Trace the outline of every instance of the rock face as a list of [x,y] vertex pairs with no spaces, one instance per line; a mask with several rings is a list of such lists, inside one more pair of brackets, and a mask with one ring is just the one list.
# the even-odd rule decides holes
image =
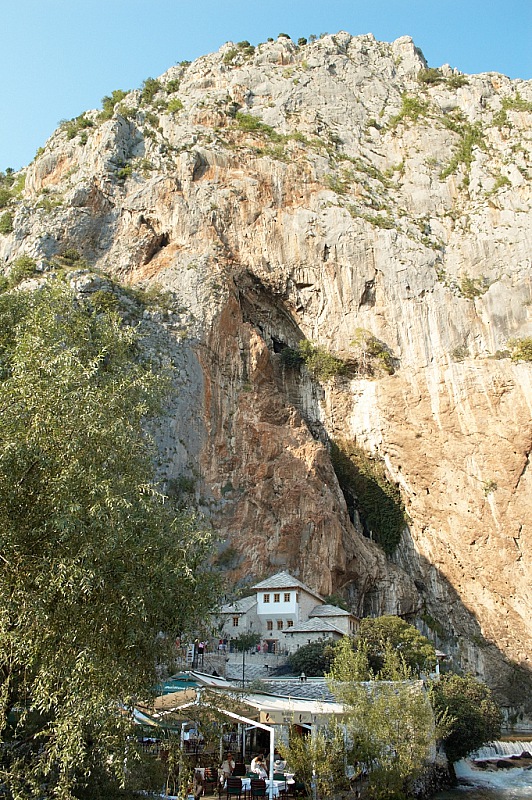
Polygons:
[[[466,77],[446,66],[431,70],[408,36],[389,44],[341,33],[299,47],[284,36],[256,48],[228,43],[219,52],[176,67],[123,98],[105,120],[95,110],[57,131],[27,170],[23,199],[14,202],[14,232],[0,236],[0,252],[7,274],[18,255],[31,255],[45,271],[56,256],[74,247],[90,265],[131,284],[158,284],[173,293],[170,313],[161,310],[179,369],[179,391],[159,431],[162,476],[169,486],[185,488],[223,537],[219,560],[242,582],[286,568],[324,594],[342,592],[357,613],[400,613],[418,621],[443,650],[490,682],[510,709],[530,712],[525,700],[532,648],[531,588],[531,364],[509,358],[516,341],[532,336],[531,200],[532,156],[532,84],[491,73]],[[391,483],[399,486],[408,522],[392,555],[375,543],[359,503],[341,490],[330,459],[330,441],[354,444],[385,469]],[[320,380],[303,366],[291,367],[281,352],[303,340],[338,356],[348,367],[344,374]]]

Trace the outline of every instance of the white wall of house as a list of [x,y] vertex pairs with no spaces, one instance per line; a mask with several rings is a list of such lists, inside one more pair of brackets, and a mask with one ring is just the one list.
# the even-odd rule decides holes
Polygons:
[[281,615],[294,617],[298,613],[297,592],[295,589],[273,591],[267,590],[261,590],[257,591],[257,614],[266,617],[277,616]]
[[331,616],[326,617],[328,623],[341,630],[344,635],[355,635],[359,627],[355,618],[351,616],[342,615],[337,617]]

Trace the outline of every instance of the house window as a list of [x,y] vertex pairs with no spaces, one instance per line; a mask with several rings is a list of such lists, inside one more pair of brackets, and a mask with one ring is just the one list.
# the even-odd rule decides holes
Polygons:
[[277,630],[282,630],[283,628],[283,621],[281,620],[277,620]]
[[289,628],[293,627],[294,623],[293,620],[289,619],[288,621],[287,619],[287,627]]
[[276,603],[280,602],[280,593],[274,593],[274,603]]
[[299,603],[299,594],[300,593],[296,592],[296,603]]
[[272,631],[273,629],[273,621],[271,620],[267,620],[266,626],[268,631]]
[[269,603],[270,601],[270,595],[269,593],[265,593],[263,599],[264,603]]
[[290,602],[290,592],[286,592],[285,594],[284,592],[284,602]]
[[239,618],[238,616],[234,616],[233,619],[233,627],[238,627],[239,625]]

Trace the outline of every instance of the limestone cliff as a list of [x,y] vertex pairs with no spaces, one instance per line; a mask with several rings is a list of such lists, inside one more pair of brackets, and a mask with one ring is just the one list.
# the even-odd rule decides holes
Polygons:
[[[47,271],[56,255],[75,248],[87,263],[130,284],[158,284],[173,293],[170,308],[145,313],[163,324],[180,371],[176,397],[158,432],[162,475],[170,489],[188,492],[223,537],[220,559],[240,582],[286,568],[324,594],[341,591],[357,613],[401,613],[424,623],[442,649],[497,687],[509,708],[524,707],[532,641],[531,602],[531,363],[515,358],[517,345],[532,335],[531,299],[532,84],[495,74],[464,76],[447,66],[431,70],[408,36],[389,44],[341,33],[299,47],[286,37],[256,47],[229,43],[218,52],[179,66],[125,96],[104,114],[92,110],[57,130],[27,170],[23,199],[13,201],[13,231],[0,236],[0,254],[7,273],[20,253],[31,255]],[[330,457],[330,442],[366,453],[400,489],[408,522],[393,553],[384,553],[364,515],[360,494],[339,485]],[[303,340],[338,357],[344,368],[329,379],[285,358]]]

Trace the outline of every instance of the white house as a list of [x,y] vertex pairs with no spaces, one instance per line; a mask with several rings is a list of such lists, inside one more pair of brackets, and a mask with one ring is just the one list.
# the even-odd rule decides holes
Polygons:
[[339,638],[344,635],[357,633],[358,621],[351,613],[343,609],[326,603],[320,595],[284,570],[251,587],[255,593],[221,609],[223,635],[229,639],[238,637],[242,632],[255,632],[261,636],[261,649],[271,652],[293,652],[303,645],[321,639]]

